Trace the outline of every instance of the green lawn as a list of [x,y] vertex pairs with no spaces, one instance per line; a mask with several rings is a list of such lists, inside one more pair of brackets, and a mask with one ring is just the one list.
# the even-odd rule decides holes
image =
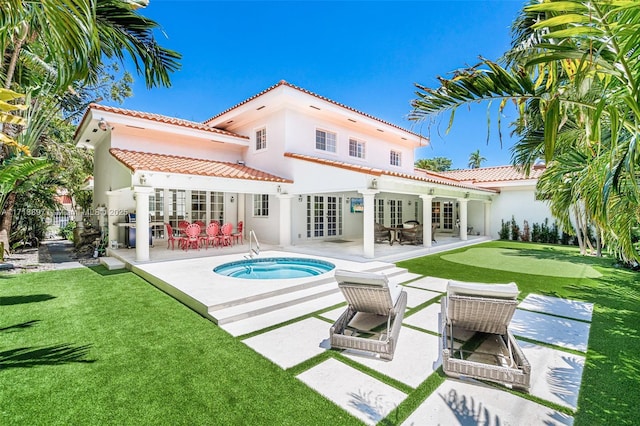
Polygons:
[[296,379],[292,373],[284,371],[208,321],[131,273],[108,274],[103,267],[92,269],[34,273],[0,277],[0,424],[10,425],[104,425],[161,425],[195,424],[238,425],[251,424],[296,425],[359,424],[356,420]]
[[521,291],[520,298],[532,293],[590,301],[595,304],[589,341],[589,347],[575,421],[577,425],[637,424],[640,414],[640,274],[616,267],[612,260],[579,256],[576,248],[499,241],[397,263],[415,273],[465,281],[500,282],[516,281]]
[[[211,323],[131,273],[112,273],[100,268],[0,276],[0,424],[41,425],[64,424],[126,424],[317,425],[361,424],[356,420],[297,380],[295,375],[328,356],[350,362],[335,350],[284,371]],[[517,282],[523,299],[529,292],[591,301],[596,303],[576,421],[577,425],[637,424],[640,402],[640,281],[637,274],[614,266],[610,260],[576,256],[574,248],[505,242],[493,242],[399,263],[415,273],[468,281]],[[436,372],[414,391],[405,385],[401,390],[410,393],[407,399],[382,423],[400,424],[443,380],[441,372]]]

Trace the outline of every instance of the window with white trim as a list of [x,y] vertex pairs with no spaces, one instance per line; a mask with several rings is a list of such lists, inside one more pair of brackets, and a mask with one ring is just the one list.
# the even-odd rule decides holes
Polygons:
[[256,131],[256,143],[255,147],[256,151],[266,149],[267,145],[267,139],[266,128],[262,128]]
[[361,141],[351,138],[349,141],[349,156],[364,159],[365,157],[365,142]]
[[320,130],[316,130],[316,149],[331,152],[336,152],[336,133]]
[[401,166],[401,152],[400,152],[392,150],[390,152],[390,164],[393,166]]
[[269,215],[269,198],[268,194],[253,194],[253,215],[257,217],[265,217]]

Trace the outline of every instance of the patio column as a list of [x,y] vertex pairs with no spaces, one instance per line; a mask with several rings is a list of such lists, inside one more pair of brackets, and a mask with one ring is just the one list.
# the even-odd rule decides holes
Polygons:
[[119,208],[118,201],[120,193],[115,191],[106,191],[107,199],[107,220],[109,240],[109,247],[111,247],[111,241],[117,241],[119,236],[119,229],[117,225],[117,220],[118,216],[116,214]]
[[291,209],[291,201],[293,196],[289,194],[277,194],[280,203],[279,232],[279,245],[282,247],[291,246],[291,216],[292,218]]
[[484,204],[484,235],[487,236],[491,236],[491,201],[485,201]]
[[375,242],[374,227],[375,217],[374,213],[375,205],[375,195],[380,191],[374,190],[363,190],[359,191],[363,196],[363,254],[365,258],[373,258],[375,254]]
[[143,186],[134,186],[134,193],[136,200],[136,262],[142,262],[150,260],[149,251],[149,212],[149,196],[153,191],[153,187]]
[[465,198],[466,199],[458,199],[460,211],[460,218],[459,216],[460,222],[460,237],[461,241],[467,241],[467,206],[469,200]]
[[432,231],[432,201],[434,197],[433,195],[420,195],[420,197],[423,201],[423,215],[422,219],[423,229],[423,245],[426,247],[431,247],[433,238]]

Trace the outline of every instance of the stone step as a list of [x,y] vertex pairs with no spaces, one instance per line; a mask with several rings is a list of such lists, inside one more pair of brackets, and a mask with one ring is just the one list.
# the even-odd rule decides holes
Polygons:
[[330,282],[311,287],[263,298],[245,303],[236,305],[223,309],[209,310],[209,315],[220,325],[242,320],[247,318],[260,315],[277,310],[335,293],[340,292],[336,282],[333,280]]
[[[345,301],[342,293],[338,292],[321,297],[313,299],[259,315],[251,317],[238,321],[220,325],[220,327],[235,337],[259,330],[297,318],[319,310],[327,308]],[[331,324],[327,322],[327,339],[329,336],[329,329]]]
[[113,257],[100,257],[100,264],[107,268],[109,270],[114,270],[123,269],[125,268],[125,264],[124,262]]
[[222,303],[208,306],[208,310],[211,314],[215,311],[231,308],[235,306],[246,305],[244,304],[271,298],[277,296],[310,288],[329,283],[335,283],[334,276],[330,276],[301,283],[301,284],[284,288],[279,290],[270,291],[249,296],[244,296],[241,298],[234,300],[228,300]]

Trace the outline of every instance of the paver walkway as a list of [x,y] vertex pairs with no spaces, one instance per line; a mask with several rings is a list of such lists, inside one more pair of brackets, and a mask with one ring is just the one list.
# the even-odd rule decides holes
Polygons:
[[45,241],[41,244],[45,245],[48,251],[55,269],[59,270],[66,269],[80,268],[84,265],[72,258],[73,250],[73,242],[66,240],[57,240],[53,241]]
[[[255,333],[242,340],[249,346],[284,369],[294,368],[304,361],[307,367],[296,375],[300,380],[367,424],[374,425],[386,417],[394,424],[394,410],[402,405],[406,397],[440,368],[439,298],[446,290],[446,279],[425,277],[404,285],[410,296],[409,304],[393,361],[385,361],[357,351],[332,351],[327,359],[329,327],[345,308],[316,311],[311,317],[262,332]],[[517,340],[532,366],[531,394],[536,400],[498,385],[489,385],[472,379],[462,380],[445,379],[401,424],[406,425],[461,424],[503,425],[507,424],[548,425],[571,425],[574,418],[568,414],[576,409],[584,364],[588,341],[592,304],[538,295],[529,295],[520,304],[511,326],[513,334],[524,339]],[[552,407],[567,407],[560,412]]]

